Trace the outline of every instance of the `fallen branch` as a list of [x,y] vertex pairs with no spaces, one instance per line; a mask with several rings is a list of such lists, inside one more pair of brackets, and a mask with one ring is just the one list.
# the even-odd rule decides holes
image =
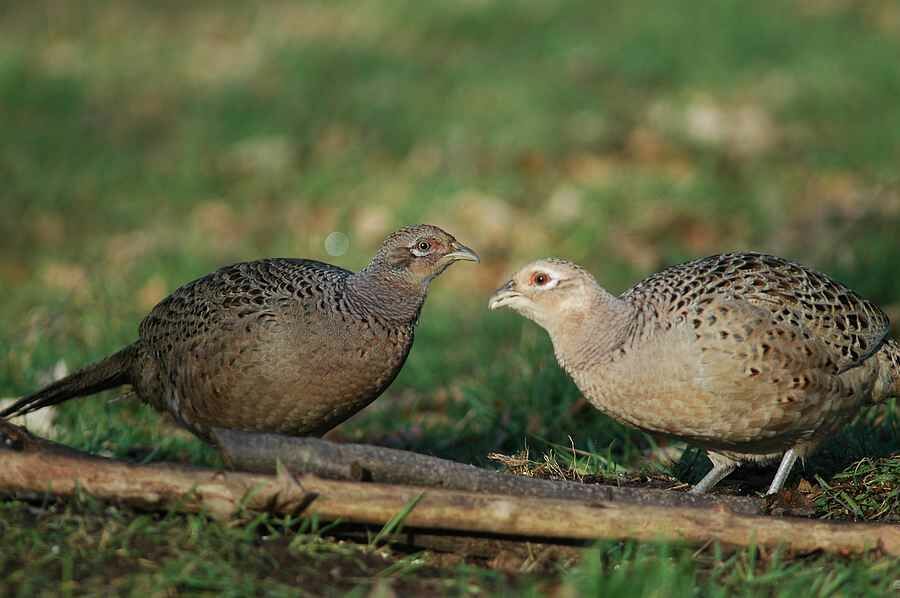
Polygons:
[[[275,473],[276,461],[281,460],[294,475],[309,474],[328,479],[408,485],[497,494],[590,501],[619,501],[637,504],[702,508],[721,507],[743,514],[763,514],[764,500],[748,497],[695,495],[652,488],[621,487],[606,485],[536,479],[486,470],[473,466],[401,450],[357,444],[339,444],[318,439],[217,430],[213,434],[228,466],[236,470],[257,473]],[[33,435],[25,429],[0,420],[0,439],[4,439],[7,445],[26,452],[47,451],[95,459],[100,458]]]
[[316,515],[322,520],[383,525],[413,500],[422,497],[404,522],[407,527],[493,534],[515,537],[579,540],[627,538],[648,541],[720,542],[737,546],[782,544],[797,552],[824,551],[857,554],[877,547],[890,555],[900,556],[900,526],[864,524],[844,524],[735,514],[727,509],[663,507],[599,501],[586,503],[567,500],[495,495],[394,485],[326,480],[307,475],[295,478],[282,469],[277,476],[245,473],[227,473],[201,468],[160,464],[136,465],[111,460],[89,459],[53,452],[0,449],[0,493],[50,493],[68,498],[83,492],[102,500],[110,500],[145,508],[207,513],[217,518],[229,518],[245,510]]
[[741,514],[762,514],[764,500],[747,497],[697,495],[652,488],[622,487],[600,484],[587,484],[565,481],[535,479],[482,469],[474,466],[406,451],[358,444],[339,444],[315,438],[303,438],[215,429],[213,436],[227,464],[236,470],[260,473],[274,473],[278,459],[294,474],[311,474],[328,479],[422,486],[433,488],[540,498],[571,499],[585,501],[608,501],[660,506],[689,507],[724,507]]

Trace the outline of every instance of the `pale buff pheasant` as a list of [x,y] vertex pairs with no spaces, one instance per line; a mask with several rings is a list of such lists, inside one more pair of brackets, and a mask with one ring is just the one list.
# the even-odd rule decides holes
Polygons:
[[897,393],[900,370],[900,344],[887,337],[889,320],[879,308],[823,274],[777,257],[754,253],[730,253],[693,261],[652,275],[617,297],[602,289],[588,272],[573,263],[556,259],[539,260],[524,267],[490,299],[490,309],[509,307],[547,329],[560,363],[593,405],[616,419],[651,432],[678,438],[707,449],[714,468],[692,489],[699,494],[710,489],[742,463],[782,461],[768,493],[780,491],[797,458],[807,456],[868,402],[883,400]]

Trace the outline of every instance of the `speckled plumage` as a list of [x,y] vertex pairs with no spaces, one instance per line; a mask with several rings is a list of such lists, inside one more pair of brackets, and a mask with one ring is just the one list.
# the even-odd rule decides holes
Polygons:
[[[897,391],[900,351],[897,342],[887,338],[889,320],[879,308],[827,276],[778,257],[754,253],[735,253],[713,256],[666,269],[643,280],[617,298],[606,292],[581,268],[561,260],[541,260],[525,267],[493,300],[492,307],[508,305],[544,326],[551,336],[558,359],[592,404],[615,418],[649,431],[682,439],[708,449],[717,474],[697,486],[700,492],[709,488],[742,462],[776,460],[789,451],[787,471],[795,458],[807,455],[867,402],[884,399]],[[551,279],[544,285],[532,284],[537,271]],[[779,490],[782,479],[769,490]]]
[[[368,266],[358,273],[313,260],[277,258],[230,265],[181,287],[157,305],[140,324],[138,341],[116,354],[22,400],[1,415],[13,415],[128,382],[142,400],[170,414],[201,437],[209,438],[211,427],[301,435],[321,435],[377,398],[398,374],[412,346],[416,324],[431,280],[457,259],[477,260],[477,256],[439,228],[422,225],[403,229],[390,236]],[[419,249],[420,243],[429,243],[429,251]]]

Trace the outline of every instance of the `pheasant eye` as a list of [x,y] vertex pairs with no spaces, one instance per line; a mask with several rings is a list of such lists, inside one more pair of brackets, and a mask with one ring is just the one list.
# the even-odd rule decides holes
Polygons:
[[532,285],[540,286],[544,286],[550,279],[548,275],[542,272],[537,272],[532,275]]
[[417,240],[414,245],[410,247],[410,252],[414,255],[418,257],[424,257],[428,255],[432,252],[433,248],[432,242],[429,240]]

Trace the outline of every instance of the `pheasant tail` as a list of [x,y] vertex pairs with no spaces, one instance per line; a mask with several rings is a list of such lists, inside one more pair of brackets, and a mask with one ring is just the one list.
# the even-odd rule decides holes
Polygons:
[[22,398],[9,407],[0,412],[0,418],[5,418],[24,415],[47,406],[58,404],[74,398],[90,395],[105,390],[130,383],[130,371],[135,351],[134,345],[130,345],[98,362],[87,366],[59,380],[32,394]]

